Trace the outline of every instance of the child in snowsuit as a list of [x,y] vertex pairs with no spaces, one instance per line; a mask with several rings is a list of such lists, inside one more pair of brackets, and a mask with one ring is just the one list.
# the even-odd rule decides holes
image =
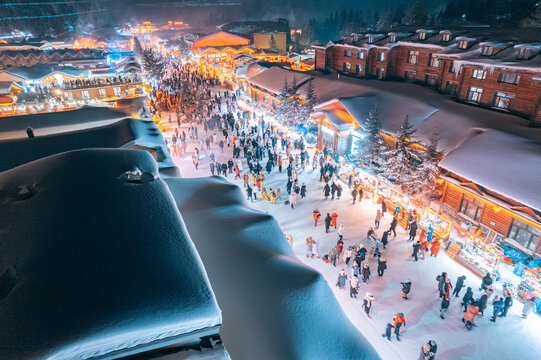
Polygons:
[[403,299],[408,299],[408,295],[411,289],[411,282],[409,279],[404,282],[401,282],[402,288],[402,295]]
[[391,340],[391,338],[393,326],[392,324],[388,323],[386,327],[385,333],[381,335],[385,338],[386,337],[390,342]]

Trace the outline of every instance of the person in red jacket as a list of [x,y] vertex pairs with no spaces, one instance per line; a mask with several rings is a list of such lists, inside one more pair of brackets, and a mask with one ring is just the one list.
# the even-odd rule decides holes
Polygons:
[[317,225],[319,218],[320,220],[321,214],[317,209],[313,211],[314,226],[318,226]]
[[403,313],[397,313],[394,319],[394,331],[398,341],[399,339],[400,341],[399,337],[400,327],[402,326],[406,326],[405,318]]
[[247,186],[249,182],[249,178],[248,174],[245,174],[244,177],[244,187],[246,187]]
[[437,257],[437,256],[439,252],[441,243],[440,242],[438,239],[435,239],[432,243],[430,248],[431,256]]

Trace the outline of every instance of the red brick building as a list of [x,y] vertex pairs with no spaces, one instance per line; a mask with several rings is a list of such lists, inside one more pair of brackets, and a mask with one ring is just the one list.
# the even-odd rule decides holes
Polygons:
[[316,54],[316,70],[339,73],[356,77],[411,81],[431,87],[454,97],[459,101],[507,112],[527,118],[532,122],[541,122],[541,44],[532,42],[536,35],[523,36],[523,43],[520,34],[495,33],[490,29],[481,31],[464,29],[439,31],[420,29],[409,32],[393,32],[386,34],[353,34],[348,38],[323,45],[314,46]]

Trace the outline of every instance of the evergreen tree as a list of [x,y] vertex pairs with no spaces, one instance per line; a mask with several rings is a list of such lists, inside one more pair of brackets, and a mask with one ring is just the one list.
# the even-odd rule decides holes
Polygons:
[[365,122],[362,137],[357,143],[358,151],[354,156],[355,159],[376,172],[383,162],[379,154],[383,146],[383,139],[381,135],[382,122],[380,116],[379,106],[376,103],[370,110],[368,118]]
[[396,148],[386,152],[387,159],[385,162],[384,169],[386,177],[395,183],[401,186],[404,193],[409,193],[408,187],[411,180],[415,173],[415,167],[413,163],[414,160],[420,160],[420,159],[415,150],[409,147],[412,141],[413,136],[416,131],[410,123],[408,116],[406,116],[401,126],[399,135],[396,141]]
[[438,143],[438,135],[435,129],[429,140],[429,144],[426,151],[422,154],[422,162],[411,177],[408,185],[409,195],[417,195],[423,193],[431,198],[435,191],[438,172],[438,162],[439,162],[437,149]]
[[304,101],[301,105],[301,121],[305,121],[309,119],[310,115],[313,111],[317,101],[317,95],[314,88],[312,78],[310,78],[310,79],[307,86],[307,91],[306,96]]
[[274,49],[278,48],[277,47],[276,41],[274,36],[275,35],[271,34],[269,42],[269,48]]
[[143,68],[147,76],[152,77],[157,79],[161,78],[165,70],[166,61],[161,54],[156,52],[150,47],[147,47],[143,49],[141,58],[142,62]]
[[377,31],[387,30],[391,27],[392,21],[392,15],[391,10],[389,7],[380,17],[377,22],[375,27]]

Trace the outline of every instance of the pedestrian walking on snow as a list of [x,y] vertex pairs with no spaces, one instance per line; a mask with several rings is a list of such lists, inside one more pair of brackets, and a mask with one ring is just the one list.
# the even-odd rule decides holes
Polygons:
[[330,188],[328,184],[326,184],[323,190],[324,192],[325,200],[327,200],[329,196],[330,192]]
[[329,213],[327,213],[327,215],[325,219],[324,219],[326,231],[327,234],[329,231],[329,229],[331,225],[332,219]]
[[385,333],[381,335],[383,336],[381,337],[387,338],[390,342],[391,340],[393,326],[391,323],[387,323]]
[[334,212],[330,215],[331,217],[331,226],[333,226],[336,230],[337,226],[337,221],[338,215],[336,211],[332,211]]
[[332,248],[328,255],[330,263],[334,266],[336,267],[337,251],[335,247],[333,248]]
[[312,238],[310,237],[309,236],[306,240],[306,258],[312,257]]
[[382,216],[382,214],[380,210],[378,209],[376,213],[375,222],[375,229],[379,229],[380,223]]
[[375,301],[375,298],[371,293],[367,292],[363,300],[363,304],[362,306],[368,318],[371,318],[370,313],[371,308]]
[[351,277],[350,278],[350,297],[352,298],[356,298],[358,291],[358,285],[359,281],[357,277],[355,276]]
[[377,270],[378,274],[380,277],[383,276],[385,268],[386,270],[387,268],[387,262],[385,257],[382,257],[378,258],[378,266]]
[[396,231],[397,221],[396,217],[393,217],[393,219],[390,225],[389,233],[392,232],[394,233],[394,237],[396,237]]
[[343,239],[344,231],[344,227],[342,221],[339,226],[337,231],[339,238],[339,240],[342,240]]
[[292,192],[289,196],[289,200],[291,208],[292,209],[294,209],[294,207],[296,204],[296,195],[293,193]]
[[468,306],[472,303],[473,297],[473,292],[471,287],[468,287],[462,299],[462,301],[461,305],[462,305],[464,309],[463,312],[466,312],[468,308]]
[[369,279],[371,273],[368,264],[364,264],[364,265],[362,269],[363,283],[366,283]]
[[318,226],[317,225],[319,218],[320,220],[321,214],[318,210],[319,209],[315,209],[313,212],[314,226]]
[[381,243],[382,243],[384,249],[385,249],[388,243],[388,236],[390,232],[389,231],[385,231],[382,235],[381,239]]
[[354,188],[351,194],[352,194],[353,205],[354,205],[356,201],[357,193],[358,193],[356,189]]
[[495,322],[496,322],[496,319],[503,308],[503,301],[497,296],[496,295],[492,303],[493,309],[493,315],[490,321]]
[[340,184],[338,184],[337,187],[336,192],[337,192],[336,196],[337,194],[337,198],[339,201],[342,194],[342,188]]
[[319,243],[316,239],[312,238],[312,257],[315,256],[316,258],[320,258],[319,253]]
[[400,337],[400,330],[401,326],[406,326],[405,318],[403,313],[397,313],[394,319],[394,326],[395,330],[394,331],[398,341],[400,341],[399,335]]
[[342,269],[339,274],[338,277],[336,285],[337,286],[341,289],[343,289],[345,286],[347,278],[347,275],[344,269]]
[[405,282],[401,282],[402,288],[402,295],[403,299],[408,299],[408,295],[411,289],[411,282],[408,278]]
[[307,184],[303,183],[300,189],[300,194],[301,198],[305,198],[306,196],[306,185]]
[[439,297],[442,298],[443,296],[443,286],[447,277],[447,273],[446,272],[442,272],[442,274],[438,275],[436,279],[438,283],[438,285]]
[[459,294],[461,290],[464,286],[464,281],[466,280],[466,276],[464,275],[458,277],[456,282],[455,287],[453,291],[453,295],[456,297],[459,297]]
[[435,341],[434,340],[430,340],[430,341],[422,346],[420,355],[418,359],[419,360],[434,360],[437,349],[437,345]]

